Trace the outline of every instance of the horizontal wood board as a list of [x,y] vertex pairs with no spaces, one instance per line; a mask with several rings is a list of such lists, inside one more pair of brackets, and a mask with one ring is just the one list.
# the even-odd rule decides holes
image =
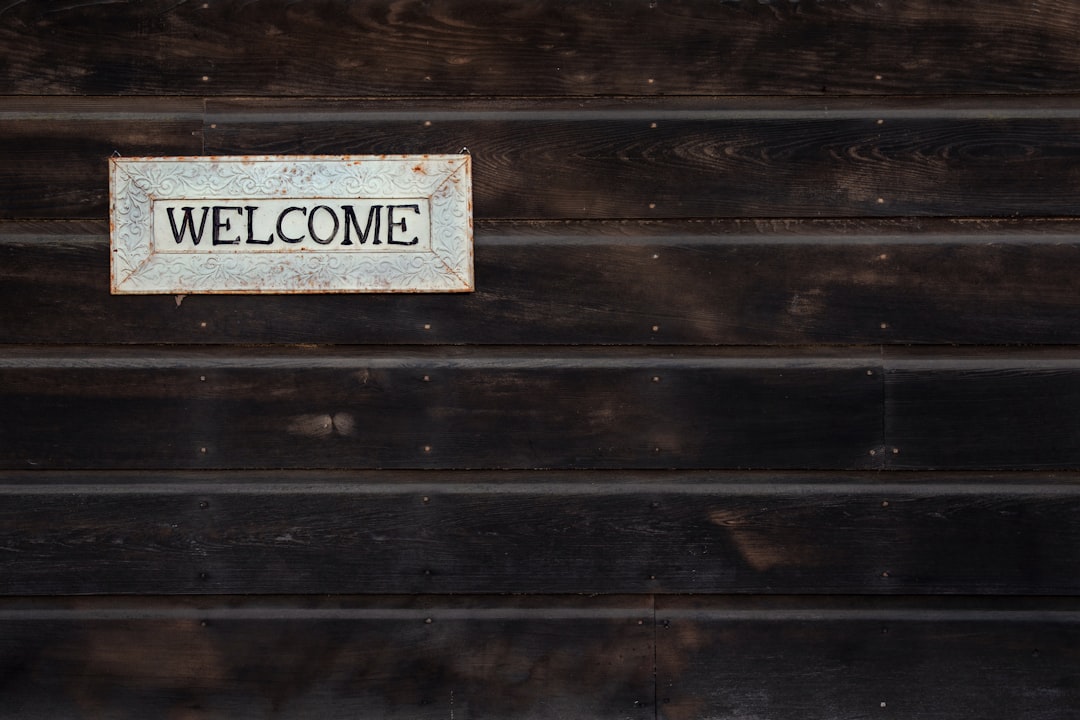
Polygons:
[[873,466],[881,441],[881,376],[872,351],[792,352],[778,357],[762,351],[671,350],[661,356],[645,350],[537,349],[522,353],[515,349],[344,349],[295,347],[278,349],[10,348],[0,353],[0,438],[0,466],[13,469],[138,468],[621,468],[714,467],[853,468]]
[[667,718],[824,717],[849,719],[895,715],[934,718],[976,717],[1003,720],[1021,715],[1045,720],[1069,718],[1078,698],[1071,670],[1075,665],[1078,626],[1075,608],[1054,600],[836,599],[762,598],[735,599],[623,598],[479,598],[435,596],[430,598],[237,598],[124,598],[7,600],[0,604],[0,653],[7,710],[25,719],[64,716],[338,717],[444,718],[452,711],[460,718]]
[[31,102],[27,113],[17,112],[18,105],[0,102],[0,126],[0,218],[108,218],[108,159],[114,155],[200,155],[203,149],[201,105],[198,101],[162,99],[158,101],[139,100],[122,103],[93,101],[71,107],[70,103],[59,105],[50,100]]
[[382,598],[373,600],[292,598],[260,600],[233,597],[207,601],[187,599],[67,600],[0,603],[0,693],[5,717],[40,719],[63,717],[346,718],[557,718],[653,718],[653,630],[651,598],[548,599],[541,605],[526,600]]
[[1080,560],[1080,479],[1074,475],[1022,474],[674,473],[515,473],[435,472],[333,473],[308,471],[224,473],[0,473],[0,595],[370,593],[650,593],[1076,595],[1080,585],[1073,569]]
[[667,349],[662,353],[642,348],[335,348],[323,346],[282,348],[110,348],[10,346],[0,354],[0,396],[7,411],[0,419],[0,462],[8,469],[330,468],[589,469],[651,468],[894,469],[1080,469],[1080,436],[1072,421],[1080,385],[1080,358],[1072,349],[784,349]]
[[[70,3],[48,0],[0,9],[0,717],[773,718],[1072,718],[1076,707],[1080,451],[1076,289],[1079,10],[1059,4],[914,0],[827,2],[364,0]],[[106,160],[113,155],[470,152],[475,166],[478,293],[463,296],[111,297],[108,293]]]
[[1076,409],[1080,403],[1080,366],[1071,351],[1044,351],[971,349],[928,354],[895,350],[885,364],[886,417],[885,431],[888,442],[898,447],[900,452],[889,459],[891,468],[988,468],[1021,469],[1080,467],[1080,428],[1075,421]]
[[973,603],[971,599],[881,604],[866,598],[830,601],[787,601],[719,602],[657,597],[657,717],[673,720],[700,718],[826,718],[838,720],[902,717],[948,720],[957,718],[1065,720],[1080,706],[1080,691],[1075,680],[1080,632],[1074,605],[1029,606],[1006,612],[997,603]]
[[547,111],[540,102],[532,108],[454,113],[452,105],[437,112],[368,117],[343,105],[314,108],[308,103],[209,104],[204,146],[208,154],[455,152],[467,147],[473,158],[475,207],[478,218],[580,219],[714,217],[1017,216],[1071,215],[1075,210],[1076,161],[1080,154],[1080,116],[1073,109],[1032,117],[1009,103],[995,113],[992,101],[980,109],[955,112],[946,102],[937,114],[927,107],[913,114],[900,103],[850,105],[831,110],[825,103],[792,101],[777,113],[774,103],[734,102],[728,112],[723,99],[639,106],[626,104],[605,109]]
[[83,344],[125,343],[233,344],[247,343],[384,344],[636,344],[640,345],[941,344],[1080,343],[1080,315],[1075,279],[1080,270],[1080,225],[1073,221],[880,220],[785,221],[478,223],[475,242],[476,292],[464,295],[162,296],[110,296],[107,228],[102,221],[0,223],[0,343]]
[[673,2],[580,3],[554,0],[509,3],[469,0],[290,3],[285,1],[181,3],[156,1],[106,5],[51,2],[10,4],[0,16],[0,95],[134,95],[515,96],[674,95],[775,95],[1072,93],[1076,91],[1078,10],[1067,3],[1018,4],[1007,0],[980,2],[977,13],[966,1],[857,0],[842,3],[681,0]]
[[107,158],[112,155],[379,154],[469,152],[473,158],[476,219],[628,219],[746,217],[1069,216],[1075,213],[1080,109],[1073,100],[932,100],[700,99],[563,101],[531,100],[426,102],[301,100],[207,101],[205,112],[192,112],[190,99],[166,99],[159,114],[146,110],[147,99],[124,101],[91,98],[77,102],[67,99],[20,100],[0,115],[0,218],[104,218],[107,213]]

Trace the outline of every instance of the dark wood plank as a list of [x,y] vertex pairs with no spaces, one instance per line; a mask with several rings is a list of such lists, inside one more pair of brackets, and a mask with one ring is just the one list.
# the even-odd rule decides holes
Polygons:
[[1080,132],[1080,108],[1073,102],[985,101],[981,106],[965,101],[828,102],[805,100],[683,100],[658,103],[603,100],[569,106],[531,103],[446,104],[430,110],[404,102],[373,103],[292,101],[210,102],[205,147],[210,154],[305,154],[455,152],[467,147],[473,157],[475,212],[479,219],[571,219],[721,217],[1071,216],[1075,211],[1076,183],[1072,180]]
[[1080,580],[1072,570],[1080,560],[1080,478],[1074,475],[932,475],[621,472],[424,472],[60,473],[38,472],[0,473],[0,595],[150,593],[640,593],[1080,594]]
[[886,442],[899,450],[897,454],[888,453],[890,467],[902,468],[1061,469],[1080,468],[1080,432],[1075,421],[1075,409],[1080,401],[1080,356],[1066,349],[1016,350],[987,348],[963,350],[918,351],[886,350]]
[[1074,221],[989,221],[902,219],[826,221],[678,221],[538,223],[479,223],[476,232],[477,292],[468,295],[166,296],[110,296],[107,228],[104,223],[0,223],[0,343],[197,343],[562,344],[937,344],[1080,343],[1080,306],[1075,300],[1075,279],[1080,270],[1080,225]]
[[39,720],[62,717],[349,718],[439,719],[450,718],[653,718],[653,636],[651,598],[546,598],[543,604],[519,598],[231,598],[128,599],[0,601],[0,684],[5,716]]
[[77,101],[45,99],[27,101],[5,99],[0,118],[0,218],[104,218],[108,211],[108,158],[115,153],[128,156],[161,155],[199,155],[202,150],[202,102],[194,99],[157,98],[149,100],[82,99]]
[[1074,669],[1080,661],[1080,618],[1073,603],[1002,600],[976,603],[970,598],[924,600],[917,602],[873,601],[867,598],[792,600],[657,599],[657,687],[658,717],[673,720],[697,718],[742,718],[860,720],[872,717],[903,717],[937,720],[961,718],[1063,720],[1071,717],[1080,700]]
[[1080,54],[1074,43],[1080,15],[1069,3],[1032,9],[1007,0],[972,3],[935,0],[827,3],[685,0],[651,3],[581,3],[553,0],[508,3],[468,0],[291,3],[284,0],[263,1],[76,3],[54,1],[9,4],[0,16],[0,94],[336,95],[340,96],[722,94],[1073,93]]
[[111,154],[343,154],[457,152],[467,147],[474,159],[475,214],[478,219],[574,219],[724,217],[1069,216],[1074,212],[1075,183],[1071,181],[1080,130],[1080,107],[1073,100],[883,100],[878,102],[762,99],[600,100],[579,102],[527,100],[425,103],[398,101],[217,101],[210,103],[203,131],[189,100],[163,101],[160,113],[144,110],[150,100],[116,101],[25,100],[3,114],[0,147],[0,218],[104,218],[107,212],[106,158]]
[[638,349],[467,350],[442,347],[406,350],[302,348],[225,350],[172,349],[11,348],[0,353],[0,437],[0,465],[9,468],[546,468],[703,467],[856,468],[878,463],[869,451],[881,447],[881,380],[875,352],[858,350],[770,353],[755,351],[671,351],[661,356]]

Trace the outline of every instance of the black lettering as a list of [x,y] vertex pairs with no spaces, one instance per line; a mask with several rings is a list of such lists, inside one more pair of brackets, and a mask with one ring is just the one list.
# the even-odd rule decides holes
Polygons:
[[[316,243],[326,245],[333,241],[340,227],[340,223],[334,211],[330,207],[323,205],[313,207],[308,216],[308,230],[311,237]],[[333,229],[329,236],[325,238],[320,237],[315,230],[315,220],[316,212],[320,210],[325,210],[330,216],[333,221]]]
[[220,235],[220,230],[231,230],[231,221],[227,218],[222,220],[220,216],[221,211],[236,211],[242,215],[244,211],[241,207],[217,206],[213,206],[212,211],[212,245],[237,244],[241,241],[239,235],[232,239],[222,239]]
[[246,244],[260,244],[267,245],[272,243],[274,239],[273,233],[267,240],[258,240],[254,238],[254,213],[258,208],[255,206],[244,206],[247,213],[247,233]]
[[285,209],[278,217],[276,226],[277,234],[284,242],[293,244],[301,242],[305,236],[301,235],[300,237],[294,238],[287,236],[284,232],[282,227],[285,217],[290,213],[298,211],[307,216],[307,208],[293,206]]
[[406,223],[406,218],[401,218],[400,221],[395,222],[394,217],[394,210],[397,208],[411,208],[417,215],[421,214],[418,204],[411,204],[409,205],[387,205],[388,229],[388,234],[387,243],[401,245],[416,245],[419,239],[415,235],[411,241],[404,241],[394,240],[394,230],[395,226],[399,226],[402,232],[407,232]]
[[180,208],[183,213],[183,217],[179,231],[177,228],[174,217],[173,210],[171,207],[166,209],[176,244],[182,244],[185,233],[190,233],[194,245],[197,246],[201,240],[204,230],[209,208],[204,206],[201,220],[197,232],[196,232],[192,214],[194,207],[182,207]]
[[[359,243],[364,244],[370,236],[374,245],[381,244],[379,238],[381,205],[373,205],[369,210],[365,229],[361,232],[353,205],[342,206],[345,218],[345,225],[343,245],[353,245],[350,236],[350,225],[359,238]],[[374,221],[374,232],[372,232],[372,225]]]

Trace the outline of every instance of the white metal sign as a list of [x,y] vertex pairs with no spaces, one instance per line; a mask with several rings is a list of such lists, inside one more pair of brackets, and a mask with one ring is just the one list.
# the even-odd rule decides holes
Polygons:
[[468,155],[424,155],[420,156],[315,156],[116,158],[110,160],[112,293],[123,294],[401,292],[465,292],[473,290],[471,167]]

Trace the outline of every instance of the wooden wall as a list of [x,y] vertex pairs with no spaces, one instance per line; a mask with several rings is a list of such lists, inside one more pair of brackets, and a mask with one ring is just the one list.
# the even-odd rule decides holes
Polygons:
[[[824,718],[1074,718],[1080,710],[1080,221],[1080,9],[1070,3],[936,0],[654,0],[581,3],[556,0],[38,2],[0,4],[0,718]],[[107,157],[152,155],[458,152],[467,147],[474,161],[477,292],[471,295],[111,296],[108,289]]]

